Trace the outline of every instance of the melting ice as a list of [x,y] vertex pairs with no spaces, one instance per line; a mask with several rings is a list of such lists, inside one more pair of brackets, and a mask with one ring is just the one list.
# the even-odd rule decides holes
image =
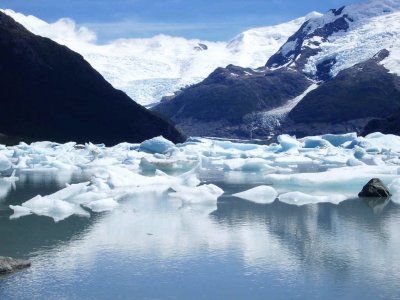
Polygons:
[[215,210],[218,198],[225,193],[220,187],[201,181],[201,174],[212,172],[222,174],[226,181],[233,179],[237,183],[245,180],[249,175],[258,177],[259,186],[234,194],[234,196],[266,206],[276,200],[292,205],[305,205],[327,202],[336,204],[356,197],[362,186],[372,178],[379,177],[390,187],[393,193],[392,202],[400,203],[400,137],[375,133],[361,138],[354,133],[342,135],[325,135],[297,139],[288,135],[279,136],[276,143],[265,145],[238,143],[201,138],[190,138],[185,143],[176,145],[160,136],[139,144],[124,143],[111,147],[90,144],[80,145],[73,143],[60,144],[49,142],[40,142],[29,144],[21,143],[15,146],[0,146],[0,186],[2,199],[10,190],[12,184],[25,174],[31,172],[56,171],[69,171],[84,174],[88,181],[69,185],[50,195],[38,195],[16,206],[9,206],[14,210],[13,219],[32,214],[51,217],[57,222],[73,215],[89,217],[91,212],[111,211],[118,208],[122,202],[132,196],[148,193],[155,193],[162,196],[166,203],[177,209],[186,209],[208,213]]

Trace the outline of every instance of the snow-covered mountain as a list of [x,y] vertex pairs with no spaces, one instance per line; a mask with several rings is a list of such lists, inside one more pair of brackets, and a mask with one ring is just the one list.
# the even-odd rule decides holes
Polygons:
[[315,17],[304,23],[300,29],[282,46],[278,52],[269,59],[267,66],[273,68],[288,66],[300,69],[306,73],[319,79],[324,79],[335,76],[341,71],[371,58],[381,50],[386,49],[390,52],[390,56],[381,63],[393,73],[400,74],[400,17],[400,0],[371,0],[363,3],[351,5],[331,10],[324,15]]
[[321,16],[315,12],[290,22],[274,26],[251,29],[240,34],[229,42],[215,42],[196,40],[188,40],[183,38],[159,35],[152,38],[140,39],[119,39],[103,45],[96,44],[96,34],[87,28],[77,26],[73,20],[67,19],[61,19],[54,23],[48,23],[33,16],[27,16],[7,9],[2,10],[35,34],[50,38],[61,44],[65,45],[83,55],[86,60],[117,88],[123,90],[133,99],[143,105],[149,105],[159,101],[164,95],[169,95],[183,87],[199,82],[207,76],[218,67],[224,67],[230,64],[254,68],[262,66],[279,48],[307,19]]
[[[305,22],[268,61],[265,68],[256,69],[274,80],[269,82],[265,79],[261,85],[249,85],[260,76],[239,68],[233,72],[229,67],[217,73],[225,75],[217,77],[211,75],[201,83],[185,90],[177,96],[159,104],[154,109],[170,117],[189,134],[212,130],[210,134],[240,137],[251,131],[251,136],[263,137],[273,133],[277,134],[286,133],[301,135],[311,135],[326,132],[341,133],[351,131],[362,132],[367,123],[372,119],[386,117],[400,110],[400,73],[400,0],[372,0],[359,4],[355,4],[331,10],[324,15],[315,15]],[[301,91],[295,90],[291,98],[280,89],[287,79],[284,75],[294,71],[300,82],[309,81]],[[244,114],[241,120],[236,119],[226,123],[211,123],[209,119],[221,106],[223,108],[221,120],[228,121],[232,115]],[[235,89],[239,84],[247,83],[252,89]],[[240,95],[240,101],[232,101],[236,95]],[[274,94],[274,99],[268,99],[267,94]],[[209,99],[213,99],[212,104],[208,103]],[[210,82],[216,83],[213,87]]]

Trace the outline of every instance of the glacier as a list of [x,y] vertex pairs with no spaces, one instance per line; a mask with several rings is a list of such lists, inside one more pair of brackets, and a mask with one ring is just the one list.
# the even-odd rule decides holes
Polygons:
[[[58,192],[47,195],[38,195],[18,205],[9,206],[15,212],[10,218],[17,218],[32,214],[50,217],[57,223],[73,215],[89,218],[91,214],[122,209],[128,200],[150,194],[156,195],[172,209],[189,210],[196,213],[207,214],[215,210],[220,198],[231,195],[261,205],[268,205],[276,200],[291,205],[311,205],[327,202],[334,204],[357,198],[358,193],[371,178],[380,177],[393,191],[393,203],[399,203],[400,153],[400,136],[373,133],[363,138],[351,133],[340,135],[330,134],[299,139],[286,135],[278,136],[277,143],[263,144],[244,143],[193,137],[181,144],[174,144],[160,136],[139,144],[122,143],[113,147],[90,144],[81,145],[74,143],[61,144],[50,142],[23,143],[13,146],[0,146],[0,153],[3,169],[0,179],[0,202],[13,190],[12,184],[18,180],[24,181],[29,175],[50,172],[64,175]],[[218,181],[211,181],[203,174],[211,174],[229,184],[245,183],[248,178],[255,177],[258,184],[253,184],[253,188],[236,192],[225,191],[218,186]],[[73,175],[81,181],[70,184]]]
[[309,58],[304,68],[304,72],[311,75],[315,75],[317,71],[317,66],[324,61],[334,58],[336,61],[331,70],[331,76],[335,76],[341,71],[371,58],[384,48],[390,52],[389,57],[385,59],[382,63],[391,73],[400,74],[400,54],[399,50],[400,42],[400,5],[399,1],[387,0],[371,0],[363,3],[349,5],[344,7],[340,14],[330,11],[324,15],[311,18],[306,29],[310,33],[314,32],[325,25],[333,22],[343,16],[346,16],[349,27],[346,32],[340,31],[333,34],[325,40],[307,40],[303,46],[321,49],[319,53]]
[[140,104],[149,107],[160,101],[163,96],[171,96],[182,88],[200,82],[218,67],[224,67],[230,64],[246,67],[255,68],[263,66],[270,56],[276,52],[279,48],[306,20],[320,15],[318,12],[313,12],[304,17],[278,25],[250,29],[241,33],[228,42],[223,41],[219,42],[188,39],[163,35],[158,35],[151,38],[119,39],[103,44],[96,43],[96,33],[84,26],[78,26],[73,20],[66,18],[61,19],[53,23],[48,23],[32,15],[27,16],[9,9],[0,9],[23,25],[33,33],[49,38],[79,53],[115,87],[124,91],[134,100]]

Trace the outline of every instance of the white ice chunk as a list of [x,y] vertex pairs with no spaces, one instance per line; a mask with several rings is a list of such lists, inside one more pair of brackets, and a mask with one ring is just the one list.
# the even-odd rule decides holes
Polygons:
[[290,156],[286,156],[278,157],[275,161],[276,164],[285,166],[289,165],[300,164],[308,164],[313,162],[314,161],[310,158],[299,155],[292,155]]
[[56,199],[65,200],[71,198],[79,194],[83,193],[87,191],[87,186],[88,186],[90,182],[86,182],[82,183],[69,185],[65,188],[59,191],[45,197],[47,197],[52,199]]
[[195,186],[199,184],[196,174],[191,171],[188,172],[179,176],[170,176],[158,170],[156,171],[155,176],[145,176],[141,175],[122,167],[113,166],[108,168],[109,175],[108,183],[111,188],[128,187],[154,186],[159,185],[169,186],[182,184],[183,185],[191,186]]
[[107,199],[96,200],[84,205],[84,206],[89,208],[90,209],[95,212],[100,212],[111,211],[115,209],[119,204],[112,198],[105,198]]
[[173,158],[163,159],[156,158],[142,157],[140,163],[140,168],[144,171],[153,172],[158,169],[165,172],[184,172],[188,171],[193,168],[198,164],[198,160],[191,160],[186,158],[184,159],[177,159]]
[[11,219],[15,219],[28,215],[32,214],[31,210],[29,208],[21,206],[17,206],[9,205],[10,209],[12,209],[14,211],[13,215],[10,216]]
[[7,156],[2,153],[0,153],[0,172],[3,171],[9,170],[12,166],[12,164]]
[[398,136],[389,134],[385,135],[381,133],[374,133],[367,135],[365,138],[373,147],[378,149],[382,152],[393,151],[400,152],[400,137]]
[[273,187],[267,186],[259,186],[243,192],[233,194],[233,196],[241,198],[255,203],[264,204],[269,204],[273,202],[274,202],[278,195],[278,193]]
[[[52,199],[47,197],[43,197],[39,195],[30,200],[23,203],[22,206],[28,209],[33,213],[38,215],[51,217],[56,222],[66,219],[70,216],[75,214],[83,216],[89,216],[88,213],[78,206],[60,199]],[[19,206],[19,211],[23,210]]]
[[333,194],[328,196],[318,196],[307,194],[300,192],[289,192],[284,194],[283,194],[278,197],[279,201],[280,201],[287,204],[300,206],[305,205],[312,204],[323,203],[330,202],[328,203],[338,204],[343,201],[349,198],[344,195],[337,194]]
[[175,147],[175,144],[161,136],[157,137],[147,140],[140,144],[140,150],[152,153],[165,153]]
[[354,141],[357,137],[357,133],[349,133],[345,134],[337,135],[331,134],[327,134],[322,136],[321,138],[327,141],[331,144],[336,147],[341,146],[345,143]]
[[176,191],[169,193],[169,196],[180,199],[183,203],[196,204],[205,204],[205,205],[209,204],[213,205],[216,204],[217,200],[224,192],[222,189],[217,186],[212,184],[204,185],[194,187],[188,187],[180,185],[173,186],[172,189]]
[[363,162],[357,159],[353,158],[349,158],[347,162],[346,163],[347,166],[351,167],[365,165]]
[[304,139],[304,148],[332,148],[333,146],[330,142],[324,139],[317,137],[310,137]]
[[269,165],[267,161],[261,158],[249,158],[245,159],[241,158],[236,158],[238,159],[232,159],[224,161],[224,165],[223,166],[225,170],[232,171],[255,172],[262,172],[260,171],[271,173],[276,172],[276,168],[273,167]]
[[299,147],[301,147],[301,143],[295,139],[295,138],[288,135],[281,135],[279,136],[278,137],[278,141],[281,147],[281,151],[284,152],[297,152]]
[[400,204],[400,178],[396,178],[398,179],[394,179],[388,186],[389,189],[392,194],[391,200],[396,203],[399,204]]
[[222,149],[229,150],[234,150],[245,151],[256,150],[260,148],[260,146],[255,144],[241,143],[235,143],[228,141],[214,141],[214,145],[221,147]]

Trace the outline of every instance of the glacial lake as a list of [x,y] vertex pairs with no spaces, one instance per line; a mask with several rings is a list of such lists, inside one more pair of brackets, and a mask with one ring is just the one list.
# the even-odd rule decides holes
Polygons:
[[215,207],[191,211],[150,192],[137,197],[126,198],[114,212],[92,213],[90,218],[73,216],[57,223],[47,217],[32,215],[10,220],[11,211],[7,205],[17,205],[39,194],[46,195],[59,190],[67,182],[79,182],[83,178],[59,175],[57,173],[26,173],[14,186],[1,185],[0,216],[0,255],[29,259],[33,263],[31,268],[0,279],[0,299],[378,299],[400,299],[400,206],[390,202],[368,202],[358,199],[348,200],[336,205],[328,203],[300,206],[289,205],[276,201],[270,205],[260,205],[236,198],[232,194],[262,184],[255,176],[249,176],[244,180],[221,177],[214,174],[202,174],[202,181],[215,184],[225,191]]

